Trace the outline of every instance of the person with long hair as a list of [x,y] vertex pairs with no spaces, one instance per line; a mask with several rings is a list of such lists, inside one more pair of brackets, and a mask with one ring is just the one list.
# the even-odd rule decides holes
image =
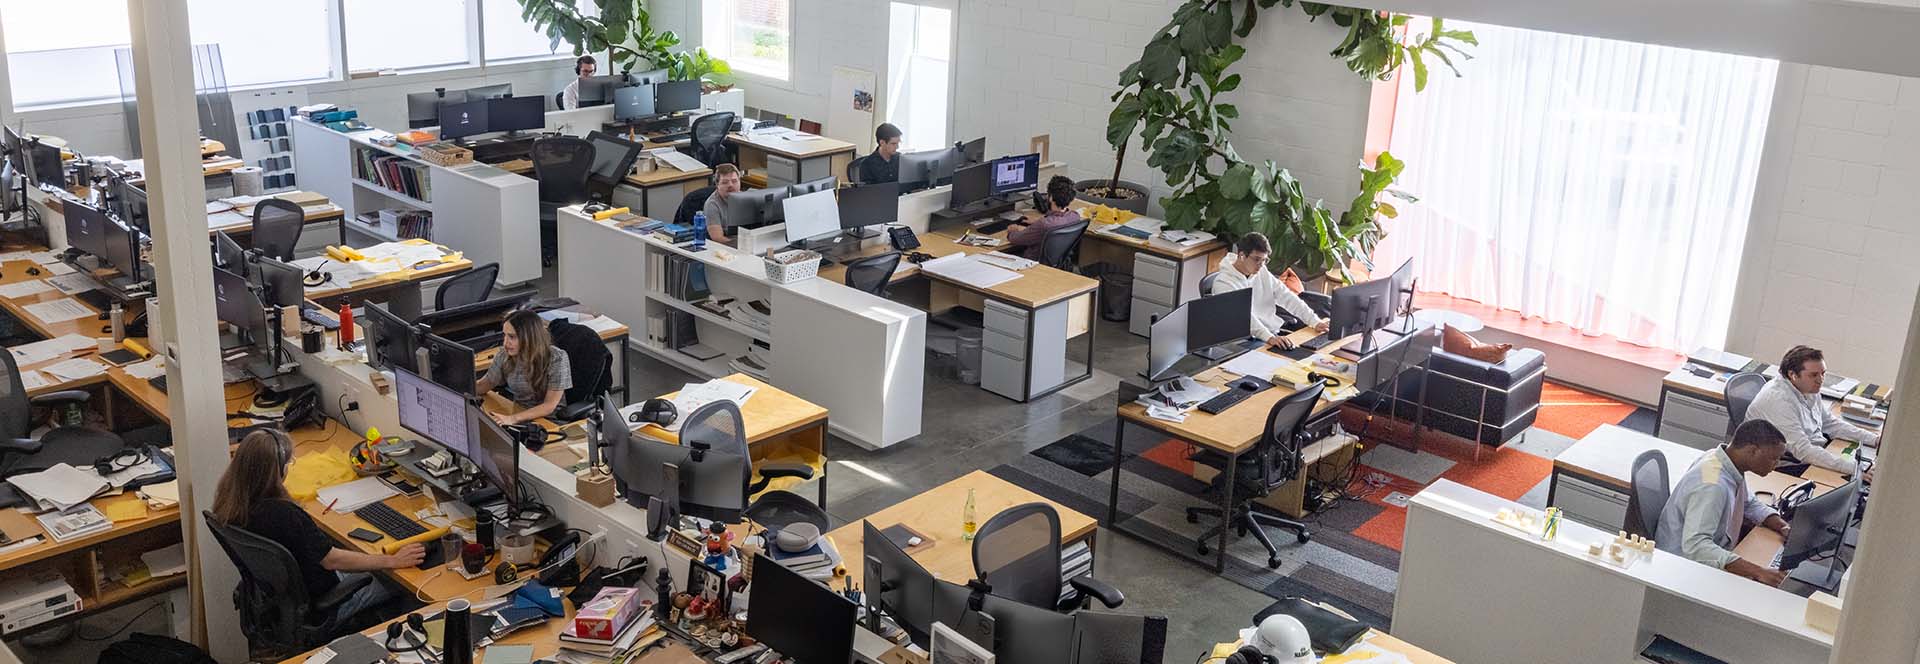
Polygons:
[[573,386],[568,357],[564,350],[553,345],[545,320],[530,311],[518,311],[509,316],[502,326],[504,337],[500,351],[486,373],[475,383],[478,393],[483,394],[504,385],[508,396],[520,410],[512,414],[488,413],[500,425],[517,424],[548,416],[559,407],[565,391]]
[[[245,435],[234,452],[229,465],[218,484],[212,513],[220,522],[272,540],[287,549],[296,560],[309,597],[322,597],[350,574],[417,566],[424,559],[425,549],[418,543],[410,544],[389,555],[375,555],[338,547],[289,495],[284,486],[287,467],[292,458],[292,441],[285,433],[264,428]],[[337,622],[351,620],[358,613],[386,602],[395,595],[378,580],[364,587],[339,606],[335,613]]]

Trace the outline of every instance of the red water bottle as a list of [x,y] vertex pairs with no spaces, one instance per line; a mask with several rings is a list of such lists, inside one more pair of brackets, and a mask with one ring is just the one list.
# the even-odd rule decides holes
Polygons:
[[338,334],[339,347],[343,350],[347,349],[354,343],[354,330],[353,315],[350,304],[343,303],[340,310],[339,319],[340,326]]

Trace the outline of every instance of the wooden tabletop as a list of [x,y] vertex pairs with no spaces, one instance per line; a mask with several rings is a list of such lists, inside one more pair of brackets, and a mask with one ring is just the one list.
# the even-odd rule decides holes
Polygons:
[[[1608,484],[1623,492],[1630,490],[1631,464],[1638,455],[1649,450],[1660,450],[1666,458],[1670,483],[1677,484],[1682,476],[1706,451],[1684,445],[1615,425],[1602,425],[1557,455],[1554,460],[1554,468]],[[1847,483],[1845,478],[1836,472],[1813,466],[1797,476],[1774,472],[1764,479],[1752,473],[1745,474],[1750,490],[1760,492],[1809,480],[1824,487],[1821,492]],[[1827,447],[1839,453],[1849,444],[1845,441],[1834,441]]]
[[753,137],[740,133],[729,133],[727,141],[737,146],[750,146],[774,154],[794,159],[807,159],[853,152],[857,149],[854,144],[835,139],[818,136],[809,139],[795,140],[783,138]]
[[399,271],[364,279],[345,287],[313,288],[306,289],[307,299],[318,300],[338,298],[363,292],[385,288],[403,283],[415,283],[465,272],[473,267],[473,262],[463,256],[457,259],[445,261],[424,269],[406,268]]
[[[825,423],[828,416],[828,410],[742,373],[735,373],[719,379],[757,388],[741,409],[747,442],[751,445],[793,431]],[[679,440],[678,434],[650,425],[633,430],[656,439],[677,444]],[[659,397],[670,400],[679,394],[676,390]]]
[[647,173],[631,172],[624,179],[625,183],[643,188],[667,185],[694,180],[701,180],[706,178],[712,173],[712,169],[704,167],[690,171],[683,171],[668,165],[661,164],[652,171]]
[[[1264,433],[1267,418],[1276,402],[1295,391],[1282,384],[1253,395],[1221,413],[1209,414],[1196,409],[1188,412],[1185,422],[1176,423],[1152,418],[1147,415],[1145,406],[1135,402],[1120,404],[1117,410],[1119,417],[1130,423],[1161,432],[1178,439],[1229,454],[1242,453],[1252,448]],[[1214,387],[1222,387],[1237,376],[1216,366],[1193,377],[1197,382]],[[1317,414],[1338,406],[1340,400],[1323,395],[1312,411]],[[1297,343],[1319,334],[1310,328],[1303,328],[1287,335]],[[1346,345],[1352,339],[1343,339],[1329,345],[1320,352],[1327,354]],[[1251,352],[1277,354],[1263,348]]]
[[[1059,513],[1061,521],[1061,543],[1068,543],[1092,536],[1097,526],[1096,519],[1049,500],[984,471],[978,470],[867,516],[865,520],[882,530],[895,525],[905,525],[931,540],[931,545],[910,552],[911,557],[942,580],[961,584],[975,577],[972,559],[972,542],[962,538],[962,517],[968,489],[974,490],[977,522],[983,524],[995,514],[1017,505],[1036,502],[1048,504]],[[860,579],[864,560],[862,524],[856,521],[827,534],[842,555],[843,563],[851,578]]]
[[[925,276],[964,290],[1031,309],[1040,307],[1094,291],[1098,286],[1098,280],[1043,265],[1037,265],[1019,272],[1021,277],[987,288],[980,288],[931,274]],[[953,237],[937,232],[918,235],[922,246],[915,250],[937,258],[958,253],[971,254],[991,253],[996,249],[961,244]],[[890,281],[895,282],[923,274],[919,265],[907,261],[903,258]],[[843,262],[820,268],[818,277],[838,283],[844,283],[846,267]],[[875,255],[892,251],[890,247],[878,245],[861,250],[859,256]]]
[[[1097,232],[1104,224],[1092,222],[1085,235],[1086,239],[1116,244],[1178,260],[1209,254],[1227,249],[1227,243],[1218,237],[1206,241],[1184,246],[1165,240],[1156,234],[1151,238],[1143,240],[1116,234]],[[1068,205],[1070,209],[1083,210],[1090,209],[1094,205],[1078,198]],[[1041,217],[1040,213],[1032,209],[1021,211],[1030,222]]]
[[[1712,377],[1701,377],[1687,370],[1687,366],[1683,365],[1664,375],[1663,384],[1665,388],[1684,393],[1716,403],[1724,403],[1724,392],[1727,379],[1732,373],[1716,370]],[[1822,398],[1828,409],[1839,415],[1840,400]],[[1777,375],[1772,365],[1768,365],[1761,372],[1769,381]],[[1880,384],[1880,393],[1890,399],[1892,392],[1892,384]],[[1862,426],[1867,429],[1877,431],[1878,427]]]

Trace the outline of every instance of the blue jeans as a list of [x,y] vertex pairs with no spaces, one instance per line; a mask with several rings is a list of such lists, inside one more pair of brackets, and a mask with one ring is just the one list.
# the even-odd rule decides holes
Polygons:
[[[379,577],[373,577],[371,582],[357,591],[337,607],[334,619],[335,624],[347,624],[354,616],[393,598],[393,594]],[[369,575],[365,573],[353,573],[337,572],[343,584]]]

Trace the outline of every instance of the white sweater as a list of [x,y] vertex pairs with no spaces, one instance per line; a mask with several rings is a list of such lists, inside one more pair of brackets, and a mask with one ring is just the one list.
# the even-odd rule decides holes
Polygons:
[[1283,310],[1309,326],[1317,325],[1321,318],[1300,298],[1290,290],[1270,271],[1262,269],[1253,275],[1244,274],[1236,268],[1237,261],[1229,255],[1229,260],[1223,261],[1218,276],[1214,281],[1210,295],[1252,288],[1252,323],[1250,335],[1263,341],[1281,333],[1284,325],[1277,311]]

